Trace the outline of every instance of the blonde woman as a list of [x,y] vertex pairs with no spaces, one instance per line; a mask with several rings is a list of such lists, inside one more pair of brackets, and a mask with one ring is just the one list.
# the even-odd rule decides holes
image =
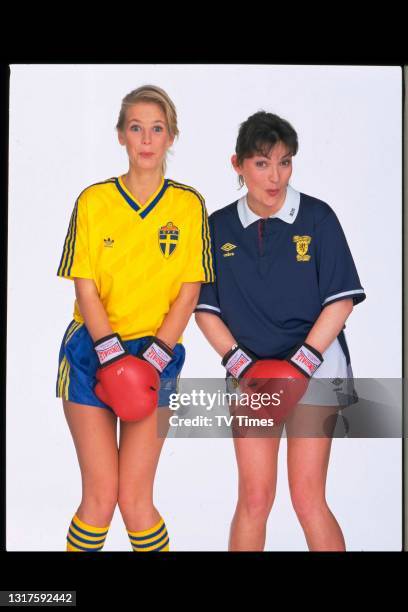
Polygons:
[[[196,305],[201,283],[214,280],[206,210],[203,197],[193,188],[164,177],[167,153],[178,133],[176,109],[166,92],[157,86],[145,85],[129,93],[123,100],[116,128],[120,144],[126,148],[130,164],[127,173],[92,185],[83,190],[76,201],[69,226],[57,275],[74,281],[76,298],[73,321],[69,324],[61,344],[56,395],[62,398],[64,411],[77,453],[82,479],[82,498],[69,527],[67,538],[67,551],[99,551],[103,548],[115,508],[118,503],[134,552],[169,551],[169,538],[165,522],[153,500],[154,479],[164,438],[158,435],[159,419],[167,420],[169,394],[175,391],[176,383],[185,359],[182,334]],[[140,420],[121,419],[94,391],[97,380],[112,352],[115,358],[130,355],[147,363],[160,377],[158,408]],[[120,425],[119,443],[117,439],[117,421]]]

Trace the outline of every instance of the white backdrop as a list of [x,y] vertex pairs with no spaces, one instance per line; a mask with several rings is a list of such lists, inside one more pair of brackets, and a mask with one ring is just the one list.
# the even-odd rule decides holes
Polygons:
[[[11,69],[8,277],[7,428],[7,550],[64,551],[67,527],[81,499],[81,481],[75,450],[55,388],[58,352],[63,332],[73,315],[74,284],[55,275],[75,198],[88,185],[128,171],[126,150],[118,144],[115,127],[123,95],[143,84],[155,84],[165,89],[177,106],[180,135],[169,158],[167,176],[197,188],[205,197],[209,213],[241,197],[230,162],[240,123],[261,108],[288,119],[298,132],[300,146],[291,180],[292,187],[330,203],[344,228],[367,298],[349,317],[346,331],[355,377],[401,377],[402,223],[401,198],[401,68],[394,67],[186,65],[12,65]],[[167,439],[157,472],[155,502],[167,522],[172,550],[226,550],[229,526],[236,500],[236,471],[232,440],[228,439]],[[344,532],[348,550],[401,550],[401,439],[337,439],[333,442],[326,497]],[[286,472],[286,439],[280,449],[278,493],[269,521],[266,550],[308,550],[290,502]],[[223,377],[223,367],[192,319],[183,338],[188,352],[183,377]],[[104,549],[130,551],[130,543],[117,508]]]

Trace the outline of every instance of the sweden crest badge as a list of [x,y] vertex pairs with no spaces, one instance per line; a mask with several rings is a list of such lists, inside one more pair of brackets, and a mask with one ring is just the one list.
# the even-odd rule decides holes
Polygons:
[[180,232],[178,227],[173,224],[170,220],[165,226],[160,227],[159,232],[159,246],[161,251],[165,258],[170,257],[174,252],[177,246]]

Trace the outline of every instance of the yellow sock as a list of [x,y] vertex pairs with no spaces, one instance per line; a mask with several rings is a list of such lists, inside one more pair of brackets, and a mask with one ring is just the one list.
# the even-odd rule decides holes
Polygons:
[[67,544],[66,551],[73,552],[94,552],[102,550],[110,525],[103,527],[96,527],[82,522],[76,514],[71,522],[67,536]]
[[152,527],[147,530],[137,532],[127,531],[132,547],[134,552],[153,552],[151,551],[160,552],[169,551],[169,539],[167,529],[162,517],[160,521]]

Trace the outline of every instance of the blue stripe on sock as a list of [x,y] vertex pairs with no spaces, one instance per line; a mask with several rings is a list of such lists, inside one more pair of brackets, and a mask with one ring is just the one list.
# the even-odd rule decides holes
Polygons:
[[93,544],[103,544],[105,540],[105,538],[99,539],[88,540],[84,538],[82,538],[76,535],[70,527],[69,532],[70,534],[79,541],[86,543]]
[[163,535],[155,541],[147,544],[138,544],[134,546],[136,549],[147,548],[154,546],[158,544],[168,537],[167,530]]
[[102,550],[103,546],[96,548],[91,548],[93,549],[83,547],[76,544],[67,536],[67,540],[73,547],[77,548],[82,551],[91,552],[95,551],[96,552]]
[[143,541],[147,539],[149,539],[158,535],[164,530],[166,529],[166,526],[164,522],[163,524],[157,531],[145,536],[134,536],[129,534],[131,533],[128,532],[130,540],[133,541]]
[[96,534],[85,530],[80,527],[73,521],[71,522],[71,526],[73,526],[80,532],[85,535],[92,537],[99,537],[106,536],[108,532],[108,530],[104,532],[98,533]]
[[[157,552],[161,551],[164,548],[169,544],[169,539],[168,537],[166,542],[164,542],[164,543],[161,547],[157,549]],[[156,551],[152,551],[150,552],[154,552]]]

